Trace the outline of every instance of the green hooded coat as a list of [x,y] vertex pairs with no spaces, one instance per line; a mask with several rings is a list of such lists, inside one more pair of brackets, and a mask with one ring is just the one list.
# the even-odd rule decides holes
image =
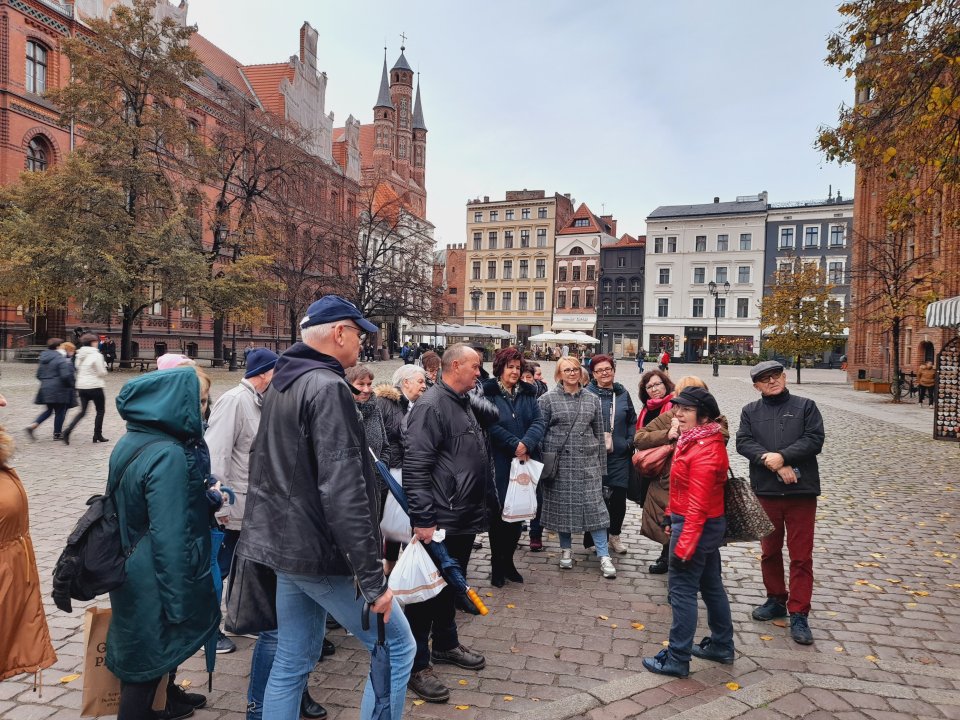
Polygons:
[[[107,639],[106,666],[125,682],[143,682],[158,678],[197,652],[220,623],[220,613],[212,579],[210,525],[205,489],[210,460],[203,442],[198,378],[191,367],[150,373],[126,383],[116,400],[118,411],[127,423],[127,433],[118,441],[110,459],[108,489],[114,489],[125,547],[145,532],[126,563],[127,579],[123,585],[109,594],[113,613]],[[129,465],[121,478],[117,475],[138,449],[152,442]]]

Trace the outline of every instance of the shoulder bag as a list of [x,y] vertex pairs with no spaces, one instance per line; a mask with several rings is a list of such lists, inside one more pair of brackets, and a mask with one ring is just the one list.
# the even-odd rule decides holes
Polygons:
[[728,543],[757,541],[769,535],[775,528],[751,488],[748,480],[734,475],[732,469],[728,469],[728,479],[724,489],[724,499],[726,526],[724,541]]
[[[554,451],[542,451],[542,456],[543,468],[540,478],[540,482],[546,487],[550,487],[554,483],[559,467],[559,450]],[[581,390],[581,394],[579,400],[577,408],[577,412],[563,441],[558,447],[561,448],[565,445],[571,434],[582,405],[583,393],[586,390]]]
[[659,477],[662,473],[667,461],[673,453],[674,448],[674,444],[671,442],[666,444],[635,452],[632,458],[634,465],[641,477]]

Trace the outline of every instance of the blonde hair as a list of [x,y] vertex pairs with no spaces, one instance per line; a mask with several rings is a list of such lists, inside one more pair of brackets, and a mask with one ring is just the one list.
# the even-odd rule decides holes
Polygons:
[[706,383],[700,378],[696,376],[689,375],[680,378],[676,383],[674,389],[674,395],[678,394],[683,390],[690,387],[699,387],[708,390]]
[[15,449],[15,445],[12,437],[6,432],[4,427],[0,425],[0,468],[6,467],[8,459],[13,455]]
[[[554,380],[560,382],[562,375],[563,366],[570,366],[582,371],[582,367],[580,362],[577,358],[570,356],[565,357],[561,357],[557,362],[554,375]],[[582,372],[579,380],[579,384],[583,384]]]
[[58,349],[64,350],[68,354],[72,354],[76,352],[76,346],[72,342],[66,341],[59,345]]

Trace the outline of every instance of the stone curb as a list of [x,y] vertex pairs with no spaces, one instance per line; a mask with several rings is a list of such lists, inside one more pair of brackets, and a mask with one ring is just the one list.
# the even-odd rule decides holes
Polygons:
[[689,709],[671,717],[671,720],[731,720],[749,711],[750,707],[732,697],[722,697],[700,706]]
[[799,654],[793,651],[776,649],[757,646],[750,648],[749,653],[744,653],[744,657],[812,661],[826,666],[833,665],[851,668],[870,668],[899,674],[940,678],[947,679],[955,679],[960,673],[960,669],[935,665],[925,665],[918,663],[894,660],[884,660],[872,661],[847,655],[828,655],[819,653]]
[[891,683],[867,681],[843,677],[818,675],[807,673],[795,673],[796,678],[805,687],[812,687],[830,690],[849,691],[889,698],[904,699],[917,699],[917,692],[912,687],[908,686],[895,685]]
[[775,675],[753,685],[748,686],[736,691],[735,698],[738,702],[754,709],[758,708],[801,688],[801,682],[791,674],[786,673],[781,675]]
[[516,716],[529,720],[561,720],[583,714],[600,706],[601,702],[588,692],[582,692],[541,706],[536,709],[520,713]]

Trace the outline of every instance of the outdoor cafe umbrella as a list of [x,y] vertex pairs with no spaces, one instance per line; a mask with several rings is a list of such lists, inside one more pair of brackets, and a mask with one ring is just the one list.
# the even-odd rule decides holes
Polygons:
[[[377,640],[371,652],[371,660],[369,682],[374,695],[374,706],[370,715],[371,720],[388,720],[391,716],[391,665],[389,649],[385,643],[385,626],[383,614],[377,613]],[[364,603],[361,620],[363,630],[370,630],[370,603]]]
[[[467,584],[464,574],[457,561],[449,553],[442,541],[433,540],[422,545],[449,586],[453,588],[458,594],[466,596],[477,609],[481,615],[487,615],[489,611],[474,589]],[[393,476],[385,463],[377,458],[371,451],[376,469],[403,511],[409,515],[409,505],[404,490]]]

